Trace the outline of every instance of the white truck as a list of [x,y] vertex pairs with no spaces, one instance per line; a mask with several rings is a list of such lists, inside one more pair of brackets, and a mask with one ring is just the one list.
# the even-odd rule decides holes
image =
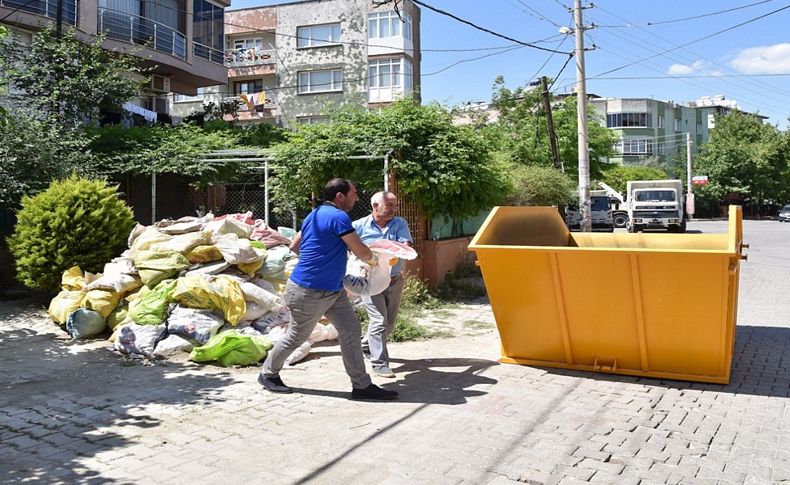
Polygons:
[[640,180],[627,182],[627,188],[628,222],[626,227],[629,232],[637,232],[647,229],[665,229],[670,232],[686,232],[686,221],[683,206],[683,189],[681,180]]
[[[591,191],[591,216],[592,230],[596,231],[613,232],[614,228],[612,220],[612,212],[609,201],[609,197],[602,193],[598,194],[594,193],[600,191]],[[581,214],[576,205],[571,205],[566,208],[566,223],[570,230],[580,229],[581,223]]]
[[593,194],[600,193],[608,196],[612,214],[613,227],[617,228],[625,228],[627,225],[629,220],[628,209],[628,204],[622,195],[604,182],[598,182],[598,184],[602,190],[591,191]]

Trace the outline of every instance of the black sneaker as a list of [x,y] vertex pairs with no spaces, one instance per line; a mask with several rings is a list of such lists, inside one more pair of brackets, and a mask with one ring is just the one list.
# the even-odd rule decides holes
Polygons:
[[293,393],[293,389],[285,385],[279,376],[274,376],[268,377],[260,373],[258,377],[258,382],[265,388],[269,391],[275,393]]
[[366,388],[362,389],[353,388],[351,394],[351,399],[358,400],[393,400],[398,397],[398,393],[394,391],[383,389],[374,384],[370,384]]

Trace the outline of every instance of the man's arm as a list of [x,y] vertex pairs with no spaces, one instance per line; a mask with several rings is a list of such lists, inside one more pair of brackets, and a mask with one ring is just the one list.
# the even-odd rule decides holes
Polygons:
[[373,257],[373,253],[362,241],[356,232],[349,232],[341,237],[344,242],[353,254],[363,261],[370,261]]
[[301,239],[301,231],[295,235],[295,236],[289,247],[290,250],[297,254],[299,254],[300,245]]

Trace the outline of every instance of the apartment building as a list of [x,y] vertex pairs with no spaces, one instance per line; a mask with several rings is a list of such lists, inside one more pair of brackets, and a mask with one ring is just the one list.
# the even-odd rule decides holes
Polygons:
[[[687,133],[691,134],[692,152],[696,152],[699,146],[708,142],[710,130],[715,127],[715,116],[728,114],[738,108],[737,102],[727,99],[722,95],[703,97],[695,101],[678,103],[647,98],[596,98],[588,100],[598,115],[617,136],[616,146],[617,156],[611,158],[610,162],[629,164],[649,158],[663,161],[669,159],[685,159]],[[761,119],[767,118],[756,114],[751,114]]]
[[[145,95],[126,108],[145,115],[169,112],[170,92],[194,96],[200,87],[227,82],[227,69],[224,64],[224,9],[230,5],[229,0],[61,0],[62,4],[62,23],[64,27],[74,27],[79,36],[87,40],[102,32],[107,35],[102,47],[139,58],[141,66],[152,69],[152,80]],[[0,20],[20,42],[31,43],[33,32],[56,21],[58,0],[0,0]]]
[[284,4],[229,11],[225,13],[225,63],[228,69],[228,83],[201,89],[197,96],[174,96],[172,114],[182,117],[201,110],[205,104],[240,100],[239,121],[247,123],[268,123],[280,126],[288,126],[294,123],[312,123],[324,121],[326,106],[351,102],[372,108],[386,105],[403,96],[419,96],[420,49],[420,10],[410,0],[399,0],[397,12],[392,4],[378,6],[370,0],[303,0]]

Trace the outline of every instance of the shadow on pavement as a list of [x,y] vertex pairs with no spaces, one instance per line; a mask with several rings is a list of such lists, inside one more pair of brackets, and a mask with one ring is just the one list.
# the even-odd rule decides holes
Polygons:
[[615,382],[634,383],[683,390],[695,390],[764,396],[769,397],[790,397],[790,328],[751,326],[738,326],[732,364],[730,383],[726,385],[637,377],[591,372],[583,372],[549,368],[544,368],[548,373]]
[[[469,388],[476,386],[497,384],[497,380],[477,374],[492,366],[499,365],[496,361],[468,358],[437,358],[415,360],[391,359],[391,366],[398,378],[392,382],[375,382],[384,388],[398,391],[399,395],[398,402],[456,405],[466,403],[468,398],[486,395],[484,391]],[[331,391],[293,387],[295,392],[310,395],[350,399],[350,385],[349,392]],[[312,353],[302,362],[336,356],[341,356],[340,352],[322,351]],[[445,370],[448,368],[458,368],[463,370]]]
[[181,409],[197,404],[221,400],[221,389],[235,380],[226,373],[196,373],[194,363],[168,363],[152,365],[129,360],[106,350],[105,341],[84,341],[73,344],[61,338],[64,334],[53,324],[51,334],[37,315],[41,305],[29,302],[25,308],[16,301],[13,309],[9,303],[0,302],[0,352],[4,368],[0,375],[0,483],[34,482],[105,483],[113,481],[81,465],[83,459],[137,444],[138,429],[160,426],[159,420],[146,414],[145,406],[153,404]]

